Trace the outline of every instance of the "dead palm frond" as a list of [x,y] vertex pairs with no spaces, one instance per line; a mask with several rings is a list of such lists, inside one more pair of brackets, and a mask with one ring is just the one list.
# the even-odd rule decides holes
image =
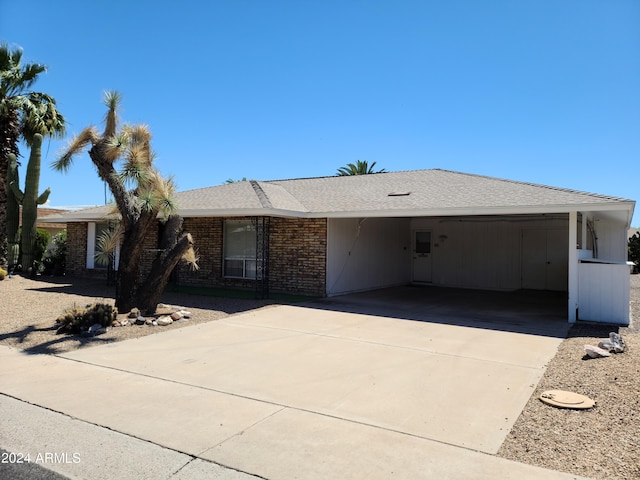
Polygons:
[[[199,270],[198,262],[199,260],[199,256],[197,250],[192,247],[190,247],[184,254],[181,259],[186,262],[192,270]],[[187,234],[190,242],[192,242],[191,234]]]
[[66,172],[73,162],[74,157],[89,145],[96,144],[100,138],[97,129],[91,126],[84,129],[80,134],[73,137],[58,159],[52,163],[52,167],[56,170]]

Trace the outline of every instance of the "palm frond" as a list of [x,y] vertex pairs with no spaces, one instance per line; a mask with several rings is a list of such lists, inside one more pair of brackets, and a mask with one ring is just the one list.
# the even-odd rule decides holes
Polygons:
[[87,127],[78,135],[74,136],[60,155],[58,159],[51,164],[52,168],[59,171],[66,172],[72,164],[75,155],[76,155],[86,148],[90,144],[96,144],[99,140],[99,135],[97,131],[94,127]]
[[104,136],[108,138],[116,135],[118,119],[118,111],[122,98],[119,92],[115,91],[107,91],[104,95],[104,104],[107,106],[108,110],[105,117],[105,125]]
[[105,143],[105,147],[104,151],[105,159],[112,163],[118,160],[126,151],[128,147],[129,140],[128,136],[125,132],[121,132],[116,135],[109,137]]
[[[182,260],[186,262],[192,270],[199,270],[198,262],[200,258],[197,250],[191,247],[182,255]],[[190,233],[188,234],[190,242],[192,241]]]
[[151,188],[143,188],[138,191],[137,199],[141,210],[143,211],[150,212],[158,209],[159,207],[160,200],[155,190]]
[[112,259],[117,247],[120,243],[123,232],[120,222],[113,226],[114,227],[103,231],[96,241],[96,252],[94,256],[95,260],[98,265],[107,266]]

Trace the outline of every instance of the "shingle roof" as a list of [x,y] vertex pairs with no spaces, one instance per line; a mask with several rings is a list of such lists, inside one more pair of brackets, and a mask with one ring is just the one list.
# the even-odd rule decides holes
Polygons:
[[[565,212],[572,210],[623,210],[632,213],[635,203],[631,200],[585,192],[438,169],[431,169],[352,176],[340,176],[262,181],[245,181],[180,192],[175,195],[180,212],[184,217],[197,216],[267,215],[321,217],[370,216],[420,216],[463,215]],[[73,212],[65,216],[70,221],[79,221],[88,214],[92,216],[106,209],[102,206],[98,210]]]

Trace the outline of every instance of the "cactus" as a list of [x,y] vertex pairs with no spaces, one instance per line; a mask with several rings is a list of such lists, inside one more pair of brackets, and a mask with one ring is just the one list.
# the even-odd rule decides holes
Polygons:
[[[37,210],[37,206],[45,203],[49,196],[51,190],[47,188],[39,197],[38,194],[40,174],[42,135],[34,134],[31,150],[31,154],[29,159],[25,181],[25,191],[23,192],[19,189],[19,185],[15,181],[10,183],[11,190],[17,200],[22,206],[22,238],[21,242],[22,250],[22,259],[23,271],[28,271],[34,267],[34,263],[33,252],[37,234],[36,228]],[[30,272],[36,273],[34,269]]]
[[[13,193],[11,189],[8,190],[6,207],[7,215],[8,258],[9,273],[13,272],[18,261],[19,253],[19,204],[18,200]],[[11,185],[12,183],[19,184],[18,163],[15,155],[12,153],[8,155],[9,162],[8,166],[7,181],[7,185]]]

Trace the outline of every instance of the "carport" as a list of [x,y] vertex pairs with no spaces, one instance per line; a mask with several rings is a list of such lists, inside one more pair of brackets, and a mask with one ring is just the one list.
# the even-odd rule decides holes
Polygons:
[[426,285],[499,292],[534,291],[564,294],[564,319],[574,323],[577,319],[610,323],[629,324],[628,296],[629,282],[626,264],[626,222],[630,217],[630,211],[618,210],[591,212],[574,211],[556,212],[551,209],[544,213],[527,213],[397,217],[328,218],[327,292],[329,296],[403,285]]

